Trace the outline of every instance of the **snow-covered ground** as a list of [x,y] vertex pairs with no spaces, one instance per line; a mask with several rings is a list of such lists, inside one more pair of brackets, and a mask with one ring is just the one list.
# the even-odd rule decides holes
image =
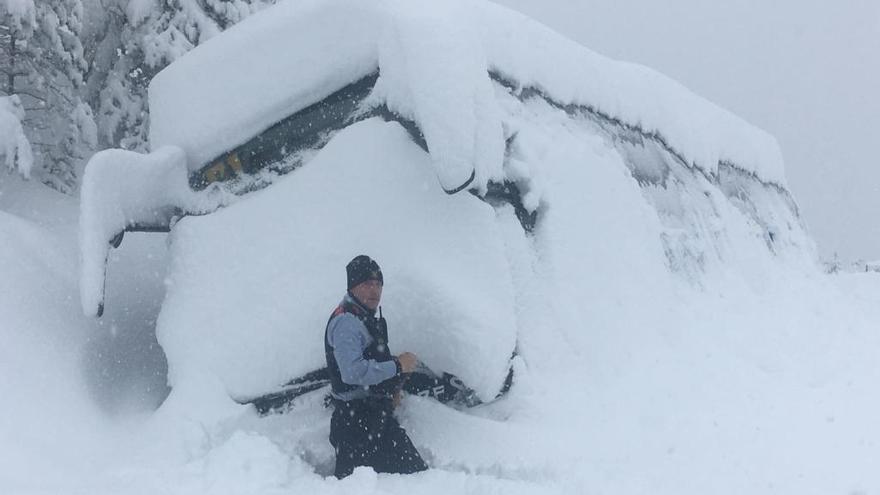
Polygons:
[[[212,214],[180,219],[169,234],[126,235],[119,250],[109,250],[104,317],[98,321],[81,315],[78,247],[86,257],[108,253],[78,241],[97,231],[98,241],[140,214],[119,207],[140,204],[136,187],[116,196],[84,191],[83,222],[77,229],[77,202],[10,175],[0,180],[0,332],[2,336],[0,398],[0,492],[5,493],[221,494],[256,493],[730,493],[871,493],[880,490],[879,401],[873,391],[879,370],[880,273],[824,275],[785,184],[772,139],[653,74],[648,79],[671,93],[644,93],[644,70],[594,62],[599,74],[630,80],[615,107],[592,108],[613,99],[596,86],[566,85],[565,63],[586,55],[518,16],[501,12],[498,26],[523,53],[568,54],[554,64],[537,56],[506,60],[516,86],[489,79],[471,86],[475,108],[489,101],[508,142],[498,173],[521,188],[524,206],[538,213],[533,230],[527,232],[510,204],[490,204],[468,193],[447,196],[437,184],[438,158],[418,147],[399,124],[372,117],[340,131],[300,169]],[[345,262],[361,252],[377,258],[387,278],[383,304],[394,352],[413,351],[433,368],[455,372],[487,399],[501,386],[514,347],[515,385],[503,399],[462,411],[419,397],[406,397],[398,415],[432,469],[412,476],[378,475],[364,468],[342,481],[333,478],[328,415],[320,392],[303,396],[289,413],[262,418],[232,399],[271,390],[287,379],[323,364],[320,343],[327,316],[343,293]],[[417,12],[404,8],[376,39],[397,81],[423,90],[427,84],[401,62],[416,48],[401,41],[422,33],[448,33],[451,26],[432,26]],[[146,167],[168,165],[170,180],[183,169],[180,155],[172,161],[126,155],[127,171],[109,183],[93,175],[94,186],[105,193]],[[412,97],[419,124],[438,124],[435,136],[453,136],[440,155],[469,141],[445,128],[440,106]],[[502,48],[486,41],[485,52],[497,69],[505,63]],[[270,8],[252,26],[269,25]],[[540,67],[561,71],[542,81]],[[377,91],[402,91],[386,80]],[[460,105],[462,93],[452,92],[448,101]]]
[[[204,252],[187,250],[195,234],[228,241],[217,255],[233,261],[251,243],[268,246],[275,240],[294,257],[310,245],[284,242],[291,235],[229,238],[227,229],[274,201],[305,201],[290,193],[332,171],[306,168],[217,215],[184,220],[171,243],[171,275],[159,333],[172,365],[172,383],[182,383],[157,413],[132,415],[100,410],[86,382],[97,357],[87,351],[88,336],[101,328],[81,315],[76,299],[74,233],[66,219],[70,201],[54,196],[18,203],[8,189],[2,194],[4,243],[3,334],[3,384],[4,448],[0,484],[6,493],[285,493],[289,491],[383,493],[590,493],[869,493],[880,487],[877,471],[878,402],[872,391],[878,377],[876,323],[880,317],[880,278],[873,273],[832,276],[779,265],[771,274],[749,273],[761,265],[739,264],[731,272],[706,275],[702,288],[667,270],[656,233],[659,223],[622,165],[611,154],[600,167],[559,161],[559,167],[580,170],[582,182],[547,184],[561,202],[567,193],[580,208],[574,216],[561,211],[528,246],[511,214],[500,212],[496,227],[506,246],[476,246],[453,237],[435,249],[463,249],[466,254],[501,248],[514,276],[516,330],[521,358],[513,391],[495,404],[461,412],[422,398],[407,397],[399,414],[433,469],[411,477],[376,475],[366,469],[341,482],[327,476],[333,459],[326,438],[330,418],[317,395],[306,396],[290,414],[262,418],[230,401],[223,385],[194,373],[224,352],[227,366],[217,370],[232,383],[248,384],[236,369],[271,377],[274,355],[304,356],[285,341],[278,351],[250,353],[246,341],[205,336],[206,328],[173,326],[196,317],[181,307],[213,308],[214,298],[197,299],[178,279],[210,282],[214,276],[196,262]],[[396,348],[431,353],[424,343],[446,329],[409,324],[418,314],[408,301],[426,281],[460,282],[447,304],[452,308],[490,303],[474,295],[488,266],[472,274],[446,270],[442,256],[425,247],[423,281],[408,278],[420,265],[391,239],[408,236],[424,240],[455,226],[441,222],[418,236],[410,228],[397,232],[376,220],[380,235],[364,248],[376,254],[389,274],[386,307]],[[249,303],[265,298],[281,312],[311,314],[315,336],[342,283],[341,267],[308,283],[282,276],[251,281],[254,285],[215,287],[212,296],[232,295],[249,286],[242,307],[228,302],[225,316],[233,322],[252,320],[253,346],[263,345],[260,322],[274,316]],[[313,162],[328,168],[349,166],[352,153],[368,169],[426,160],[396,124],[367,121],[343,132]],[[147,286],[149,294],[128,294],[128,304],[160,299],[162,283],[140,280],[118,285],[120,291]],[[425,165],[413,168],[399,188],[427,183],[426,191],[437,190]],[[271,213],[250,221],[282,235],[290,223]],[[332,218],[342,212],[329,206],[312,224],[313,232],[334,232]],[[232,264],[219,273],[248,268],[266,276],[260,264]],[[325,293],[327,301],[299,301],[299,293]],[[439,195],[441,199],[466,207],[474,198]],[[161,237],[143,250],[163,254],[166,241]],[[109,283],[108,312],[122,303]],[[285,266],[272,251],[264,258],[266,266]],[[330,267],[336,246],[315,261]],[[740,239],[729,239],[733,248],[750,248]],[[139,274],[165,279],[142,265]],[[111,263],[111,275],[124,269],[125,263]],[[289,330],[305,343],[307,333]],[[406,197],[379,201],[390,206]]]
[[156,238],[135,240],[110,257],[115,269],[108,281],[113,306],[102,321],[83,316],[78,296],[79,271],[77,234],[78,200],[55,192],[38,183],[6,175],[0,182],[0,257],[0,338],[4,344],[0,353],[0,406],[2,447],[0,451],[0,489],[4,493],[91,493],[96,484],[95,477],[115,455],[115,449],[128,435],[125,423],[153,410],[166,395],[163,356],[155,342],[154,321],[162,295],[164,239]]

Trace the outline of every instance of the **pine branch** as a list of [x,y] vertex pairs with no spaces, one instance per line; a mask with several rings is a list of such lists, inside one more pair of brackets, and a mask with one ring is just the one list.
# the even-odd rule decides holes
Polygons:
[[62,89],[52,82],[48,83],[48,87],[54,90],[54,93],[64,99],[70,106],[74,106],[74,102]]
[[36,95],[26,90],[20,90],[15,93],[19,95],[24,95],[47,104],[48,104],[48,101],[44,98]]
[[104,0],[98,0],[104,12],[110,15],[113,15],[123,19],[125,18],[125,14],[122,8],[118,2],[112,2],[110,6],[107,5]]
[[25,76],[28,74],[25,72],[11,72],[11,73],[6,71],[2,68],[0,68],[0,75],[6,76],[7,77],[10,75],[14,77],[18,77]]
[[45,130],[50,128],[49,125],[42,122],[42,119],[37,119],[30,117],[26,117],[22,122],[23,124],[27,124],[27,126],[33,129],[40,130]]
[[230,26],[230,22],[226,19],[218,12],[214,11],[204,0],[196,0],[196,5],[200,8],[204,15],[218,26],[221,31],[225,30]]

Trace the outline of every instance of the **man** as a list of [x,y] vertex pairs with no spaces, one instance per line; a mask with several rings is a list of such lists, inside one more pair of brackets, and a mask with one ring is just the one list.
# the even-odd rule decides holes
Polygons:
[[400,392],[404,374],[412,372],[418,364],[416,356],[408,351],[394,357],[388,348],[387,327],[379,307],[384,281],[382,273],[377,263],[366,255],[356,256],[346,267],[348,291],[328,322],[325,333],[325,354],[331,381],[331,394],[334,410],[331,421],[330,442],[336,450],[335,474],[339,479],[350,475],[356,466],[371,466],[376,472],[411,473],[426,470],[427,466],[403,429],[392,414]]

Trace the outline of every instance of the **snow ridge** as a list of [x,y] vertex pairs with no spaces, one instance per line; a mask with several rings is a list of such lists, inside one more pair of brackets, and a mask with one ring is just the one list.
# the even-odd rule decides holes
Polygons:
[[688,162],[714,175],[720,162],[730,161],[770,182],[785,186],[783,158],[775,138],[686,88],[670,78],[644,66],[612,60],[567,39],[543,25],[521,14],[491,3],[485,3],[485,46],[492,68],[508,79],[517,81],[522,87],[534,87],[561,103],[593,107],[599,112],[646,131],[664,136],[671,147],[679,151]]

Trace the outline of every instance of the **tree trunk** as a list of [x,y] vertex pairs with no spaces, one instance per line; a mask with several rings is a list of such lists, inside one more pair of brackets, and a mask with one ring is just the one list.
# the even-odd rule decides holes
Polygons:
[[6,93],[10,96],[14,94],[14,87],[16,67],[15,68],[16,41],[15,32],[14,30],[10,32],[10,71],[7,76],[8,77],[7,84],[7,88]]

